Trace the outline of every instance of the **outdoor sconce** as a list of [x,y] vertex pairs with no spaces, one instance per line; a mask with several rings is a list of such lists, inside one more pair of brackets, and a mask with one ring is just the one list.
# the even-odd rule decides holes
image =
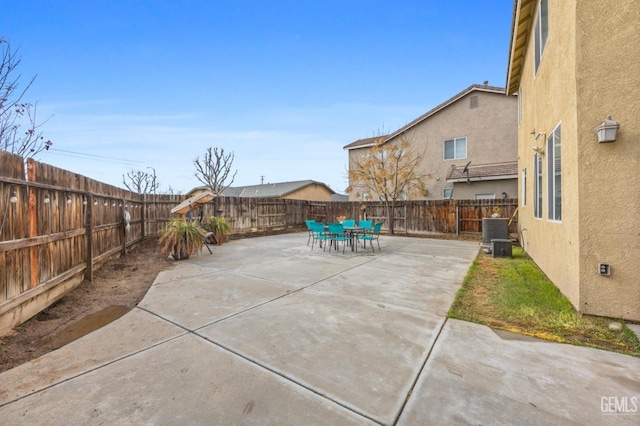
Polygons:
[[95,202],[93,203],[95,207],[96,206],[98,205],[98,200],[97,199],[93,201]]
[[616,141],[618,131],[620,127],[620,123],[616,121],[612,120],[611,116],[609,115],[606,120],[601,123],[596,129],[599,144],[600,143],[605,143],[612,142]]
[[112,207],[115,207],[116,205],[116,204],[114,201],[112,204]]
[[105,199],[104,204],[104,206],[108,206],[108,203]]
[[9,201],[14,204],[17,203],[17,195],[16,191],[12,191],[10,195],[10,197]]
[[87,202],[86,197],[83,196],[83,201],[82,203],[85,207],[87,204]]
[[45,204],[49,204],[50,202],[50,196],[47,192],[44,196],[44,202]]
[[67,195],[67,201],[66,199],[67,204],[71,204],[72,203],[72,199],[70,195]]

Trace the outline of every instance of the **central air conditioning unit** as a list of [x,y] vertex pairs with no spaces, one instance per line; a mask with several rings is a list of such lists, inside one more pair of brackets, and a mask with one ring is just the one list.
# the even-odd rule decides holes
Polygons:
[[508,218],[482,218],[482,234],[483,238],[482,243],[484,245],[490,245],[492,240],[496,239],[501,240],[505,240],[509,239],[508,228]]

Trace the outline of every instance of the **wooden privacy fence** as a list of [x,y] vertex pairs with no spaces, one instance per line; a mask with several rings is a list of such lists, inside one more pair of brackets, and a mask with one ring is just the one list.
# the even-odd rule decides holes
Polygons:
[[[110,258],[126,254],[127,250],[145,237],[158,235],[172,217],[171,209],[184,200],[185,196],[137,194],[52,166],[0,151],[0,335],[44,309],[85,279],[91,280],[94,270]],[[305,229],[305,219],[311,218],[325,222],[335,221],[337,216],[382,221],[386,230],[389,224],[385,206],[380,203],[340,202],[320,202],[300,200],[219,197],[204,205],[202,214],[226,217],[234,235],[240,235]],[[516,210],[517,199],[485,200],[408,201],[399,203],[394,207],[394,225],[396,233],[404,234],[437,233],[478,233],[482,231],[482,218],[490,216],[495,205],[501,206],[502,217],[511,217]],[[517,225],[514,220],[509,231],[516,234]]]
[[[499,207],[501,217],[514,218],[509,227],[509,233],[517,234],[517,199],[493,199],[491,200],[414,200],[397,202],[394,208],[394,230],[396,234],[442,233],[447,234],[476,234],[482,232],[482,218],[491,217],[494,207]],[[307,217],[324,222],[335,221],[338,216],[343,216],[360,220],[365,219],[382,222],[384,231],[389,229],[389,220],[385,204],[378,202],[309,202],[307,206]]]
[[[164,196],[160,202],[146,203],[145,197],[30,159],[25,162],[21,157],[0,151],[0,334],[44,309],[85,278],[91,280],[95,268],[111,257],[120,255],[150,232],[155,234],[170,216],[169,210],[179,202],[178,196]],[[128,217],[128,228],[125,222],[125,210]]]

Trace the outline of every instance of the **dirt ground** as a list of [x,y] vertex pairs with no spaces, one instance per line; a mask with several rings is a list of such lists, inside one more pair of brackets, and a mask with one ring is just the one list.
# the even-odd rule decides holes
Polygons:
[[110,260],[94,273],[94,278],[92,282],[85,281],[54,304],[31,319],[17,327],[8,335],[0,337],[0,372],[7,370],[52,351],[118,318],[136,306],[142,299],[160,271],[171,268],[176,262],[160,254],[156,239],[147,239],[138,244],[125,256]]

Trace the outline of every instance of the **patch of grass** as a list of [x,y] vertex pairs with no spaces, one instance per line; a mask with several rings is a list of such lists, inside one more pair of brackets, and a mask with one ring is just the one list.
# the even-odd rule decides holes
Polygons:
[[621,331],[610,331],[608,326],[612,319],[581,314],[577,312],[569,301],[545,275],[520,247],[513,247],[513,258],[495,258],[481,252],[474,261],[468,273],[449,313],[449,317],[483,324],[492,327],[554,341],[601,348],[640,357],[640,342],[633,332],[626,327]]

